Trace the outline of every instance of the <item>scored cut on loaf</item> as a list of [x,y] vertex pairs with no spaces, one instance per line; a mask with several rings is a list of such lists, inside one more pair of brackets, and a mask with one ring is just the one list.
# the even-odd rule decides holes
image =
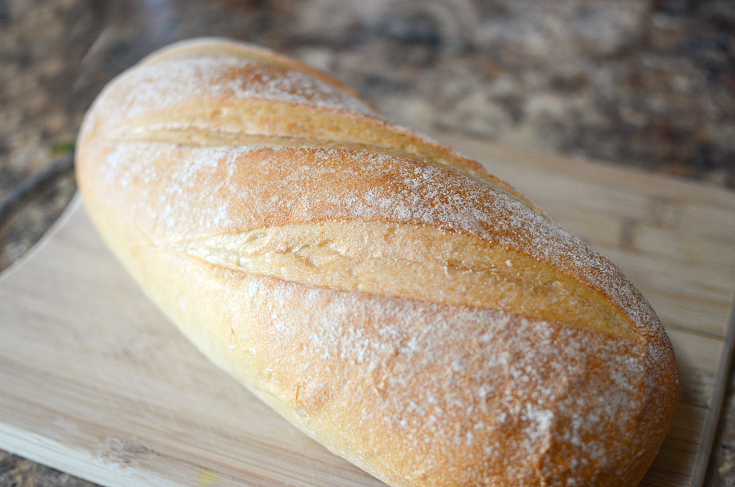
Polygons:
[[339,82],[303,64],[258,47],[222,39],[198,39],[177,43],[153,54],[109,83],[86,115],[77,145],[77,178],[90,215],[108,245],[149,296],[200,350],[308,435],[381,480],[395,486],[637,486],[656,454],[672,419],[678,391],[677,370],[670,342],[649,303],[615,266],[558,225],[514,189],[450,148],[382,120],[376,110]]

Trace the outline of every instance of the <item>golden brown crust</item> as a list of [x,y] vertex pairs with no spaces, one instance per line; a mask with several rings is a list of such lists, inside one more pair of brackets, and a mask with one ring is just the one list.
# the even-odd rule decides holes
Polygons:
[[168,48],[119,77],[102,93],[85,120],[78,147],[78,180],[93,219],[112,249],[160,307],[211,358],[305,432],[382,480],[396,486],[483,485],[636,485],[655,456],[671,420],[678,387],[672,348],[652,308],[616,267],[548,219],[514,189],[445,147],[380,120],[372,108],[336,81],[301,64],[260,49],[221,40],[199,40]]

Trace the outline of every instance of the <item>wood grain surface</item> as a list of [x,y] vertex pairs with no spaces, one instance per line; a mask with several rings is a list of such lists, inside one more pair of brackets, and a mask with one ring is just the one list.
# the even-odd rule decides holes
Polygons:
[[[302,435],[199,354],[141,293],[103,245],[77,198],[51,234],[31,253],[4,273],[0,282],[0,448],[108,486],[359,486],[384,485]],[[728,323],[735,287],[735,195],[719,189],[635,171],[522,152],[443,133],[436,137],[483,164],[493,173],[514,185],[561,223],[616,262],[649,299],[662,320],[674,344],[681,375],[681,395],[673,425],[657,459],[641,486],[701,486],[724,382],[723,358],[727,358]]]

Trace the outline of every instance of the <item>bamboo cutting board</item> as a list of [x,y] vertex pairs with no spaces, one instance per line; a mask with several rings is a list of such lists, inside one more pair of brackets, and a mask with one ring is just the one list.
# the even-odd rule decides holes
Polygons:
[[[306,438],[205,359],[176,331],[142,294],[101,243],[77,197],[46,242],[5,273],[0,281],[0,448],[108,486],[249,486],[339,487],[384,485]],[[674,343],[681,376],[681,395],[674,422],[660,453],[643,482],[644,486],[700,486],[719,409],[732,336],[726,332],[735,286],[735,194],[669,178],[549,156],[536,156],[444,133],[440,138],[465,154],[482,162],[490,171],[514,185],[558,221],[616,262],[652,302]]]

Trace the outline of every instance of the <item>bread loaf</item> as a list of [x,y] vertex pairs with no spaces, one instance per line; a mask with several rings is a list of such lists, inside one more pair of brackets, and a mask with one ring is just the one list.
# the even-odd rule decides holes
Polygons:
[[559,226],[515,190],[449,148],[382,120],[372,107],[335,80],[293,60],[256,47],[220,39],[201,39],[178,43],[153,54],[109,84],[86,115],[77,145],[77,178],[90,215],[109,246],[150,297],[200,350],[310,437],[392,486],[636,486],[655,457],[671,420],[678,393],[677,371],[671,345],[650,305],[616,267]]

